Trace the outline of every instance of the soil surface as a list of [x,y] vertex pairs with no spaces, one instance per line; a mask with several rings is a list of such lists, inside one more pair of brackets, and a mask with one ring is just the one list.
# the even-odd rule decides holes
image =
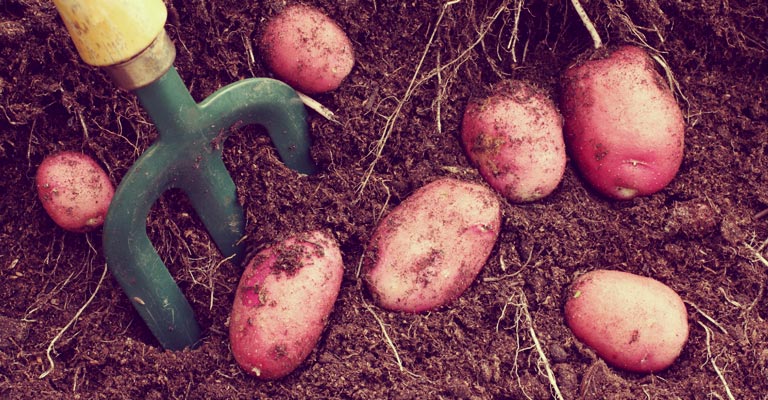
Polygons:
[[[46,214],[35,192],[34,175],[44,156],[62,150],[82,151],[98,160],[116,184],[158,134],[134,94],[116,88],[104,71],[83,63],[50,0],[2,0],[0,8],[0,394],[7,399],[232,399],[236,398],[459,399],[705,399],[768,399],[768,268],[762,247],[768,236],[768,154],[768,3],[762,1],[598,0],[582,1],[606,44],[643,43],[668,63],[687,124],[684,161],[675,180],[660,193],[628,201],[611,201],[588,188],[569,160],[562,183],[551,196],[531,204],[504,203],[501,235],[481,274],[460,298],[441,310],[420,314],[391,313],[375,306],[358,273],[358,265],[379,218],[424,184],[444,176],[483,182],[461,148],[458,131],[466,102],[510,78],[530,81],[560,101],[559,75],[572,61],[589,52],[593,43],[568,0],[456,1],[309,0],[336,20],[351,38],[357,58],[353,71],[338,90],[313,97],[336,114],[336,123],[310,110],[312,154],[321,172],[305,177],[283,166],[263,129],[245,126],[226,140],[224,157],[247,215],[246,247],[253,252],[289,235],[312,229],[328,229],[338,238],[346,269],[339,298],[316,348],[297,370],[282,380],[263,382],[239,369],[230,351],[227,332],[230,307],[243,266],[227,261],[217,250],[183,192],[167,191],[155,205],[147,221],[150,238],[193,307],[204,334],[199,347],[180,351],[163,351],[104,264],[101,230],[81,235],[59,229]],[[574,337],[564,322],[563,308],[569,282],[582,273],[601,267],[653,277],[672,287],[686,301],[691,335],[678,360],[669,369],[653,374],[628,373],[608,366]],[[171,1],[166,29],[177,48],[176,67],[196,100],[201,101],[219,88],[244,78],[271,76],[256,47],[265,20],[285,7],[285,1]]]

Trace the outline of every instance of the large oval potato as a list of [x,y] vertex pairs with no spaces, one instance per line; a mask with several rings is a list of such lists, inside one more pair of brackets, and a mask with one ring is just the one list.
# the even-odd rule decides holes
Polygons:
[[326,92],[338,88],[354,67],[354,52],[350,41],[346,34],[335,21],[318,9],[312,6],[297,3],[287,7],[280,13],[267,22],[260,42],[266,61],[276,76],[295,88],[309,94]]
[[566,322],[576,337],[593,349],[600,357],[613,366],[634,372],[654,372],[667,368],[677,359],[688,337],[689,328],[686,309],[681,297],[669,287],[654,279],[625,272],[609,270],[595,270],[580,276],[571,285],[565,307]]
[[98,228],[103,224],[115,191],[113,185],[105,171],[90,157],[81,153],[70,151],[62,151],[45,158],[38,169],[35,178],[38,196],[48,214],[60,228],[75,232],[86,232]]
[[287,239],[260,252],[250,261],[241,278],[236,292],[230,319],[229,334],[232,351],[237,362],[246,372],[265,380],[281,378],[296,369],[311,352],[317,343],[338,295],[343,275],[343,263],[338,245],[329,235],[318,230]]
[[384,217],[377,227],[369,244],[365,267],[365,280],[376,302],[384,308],[397,311],[418,312],[435,309],[457,298],[470,286],[485,263],[498,237],[501,221],[500,203],[493,191],[482,185],[444,177],[420,188]]
[[564,118],[566,143],[577,166],[585,179],[602,194],[617,199],[628,199],[657,192],[667,186],[675,176],[683,159],[685,125],[681,111],[671,91],[654,67],[653,62],[645,51],[635,46],[622,46],[610,53],[607,57],[588,61],[572,66],[565,71],[563,79],[562,110]]
[[549,195],[561,181],[565,169],[566,155],[562,129],[562,119],[554,104],[546,95],[521,81],[508,81],[488,97],[471,100],[464,113],[461,130],[462,141],[468,155],[490,186],[512,201],[517,202],[535,201]]

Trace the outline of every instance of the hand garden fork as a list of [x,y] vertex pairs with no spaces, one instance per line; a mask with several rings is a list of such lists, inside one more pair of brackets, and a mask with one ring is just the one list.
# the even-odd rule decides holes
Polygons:
[[90,65],[104,67],[119,87],[134,92],[156,126],[159,137],[139,158],[124,176],[115,193],[104,224],[103,243],[105,257],[109,268],[140,315],[165,349],[178,349],[195,346],[199,342],[200,330],[191,307],[153,246],[146,232],[146,219],[155,201],[169,188],[179,188],[184,191],[222,254],[236,259],[243,254],[243,245],[239,243],[244,231],[243,210],[237,202],[235,185],[222,160],[222,144],[233,131],[246,124],[260,124],[266,128],[283,162],[289,167],[303,174],[312,174],[316,169],[310,157],[305,108],[295,91],[281,81],[265,78],[252,78],[233,83],[220,89],[201,102],[195,102],[174,67],[175,47],[163,28],[168,13],[162,0],[53,0],[83,60]]

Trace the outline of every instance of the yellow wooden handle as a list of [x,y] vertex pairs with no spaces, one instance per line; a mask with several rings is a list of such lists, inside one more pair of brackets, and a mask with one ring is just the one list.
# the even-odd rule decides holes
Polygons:
[[167,10],[162,0],[53,0],[70,34],[81,57],[86,63],[96,66],[107,66],[119,64],[132,58],[148,47],[160,34],[164,27],[167,15]]

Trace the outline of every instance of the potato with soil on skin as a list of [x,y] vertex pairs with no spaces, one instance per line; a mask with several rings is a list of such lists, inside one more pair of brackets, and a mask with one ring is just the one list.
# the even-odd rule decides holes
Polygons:
[[71,151],[63,151],[46,157],[38,168],[35,179],[38,196],[48,214],[61,228],[74,232],[86,232],[102,226],[114,193],[114,187],[106,173],[92,158],[84,154]]
[[488,97],[471,101],[465,110],[461,130],[461,136],[464,147],[471,161],[478,166],[480,173],[492,187],[513,202],[526,202],[538,200],[550,194],[562,180],[566,162],[566,155],[562,129],[562,119],[551,100],[543,93],[521,81],[508,81]]
[[679,295],[666,285],[654,279],[625,272],[609,270],[595,270],[581,276],[574,281],[569,289],[565,309],[566,322],[576,337],[590,347],[610,365],[630,371],[648,373],[666,369],[677,359],[687,341],[689,329],[686,307]]
[[230,318],[229,334],[232,352],[238,364],[248,373],[265,380],[277,379],[286,376],[298,367],[314,349],[332,310],[340,289],[343,273],[343,263],[337,242],[329,235],[320,231],[313,231],[286,239],[258,253],[248,264],[238,285]]
[[365,280],[376,303],[384,308],[395,311],[418,312],[435,309],[456,299],[470,286],[484,265],[494,246],[500,231],[501,218],[500,201],[493,191],[482,185],[449,178],[443,178],[426,185],[413,193],[380,221],[368,246],[368,256],[365,261]]
[[627,199],[656,193],[665,187],[674,179],[683,159],[685,125],[681,111],[671,91],[655,68],[652,60],[644,50],[634,46],[622,46],[610,52],[606,57],[586,61],[569,67],[563,75],[562,111],[564,116],[566,145],[583,177],[602,194],[617,199]]
[[350,40],[338,24],[320,10],[307,5],[297,4],[288,7],[267,22],[260,41],[267,63],[277,77],[300,91],[310,94],[322,93],[336,89],[351,71],[354,64],[354,53]]

